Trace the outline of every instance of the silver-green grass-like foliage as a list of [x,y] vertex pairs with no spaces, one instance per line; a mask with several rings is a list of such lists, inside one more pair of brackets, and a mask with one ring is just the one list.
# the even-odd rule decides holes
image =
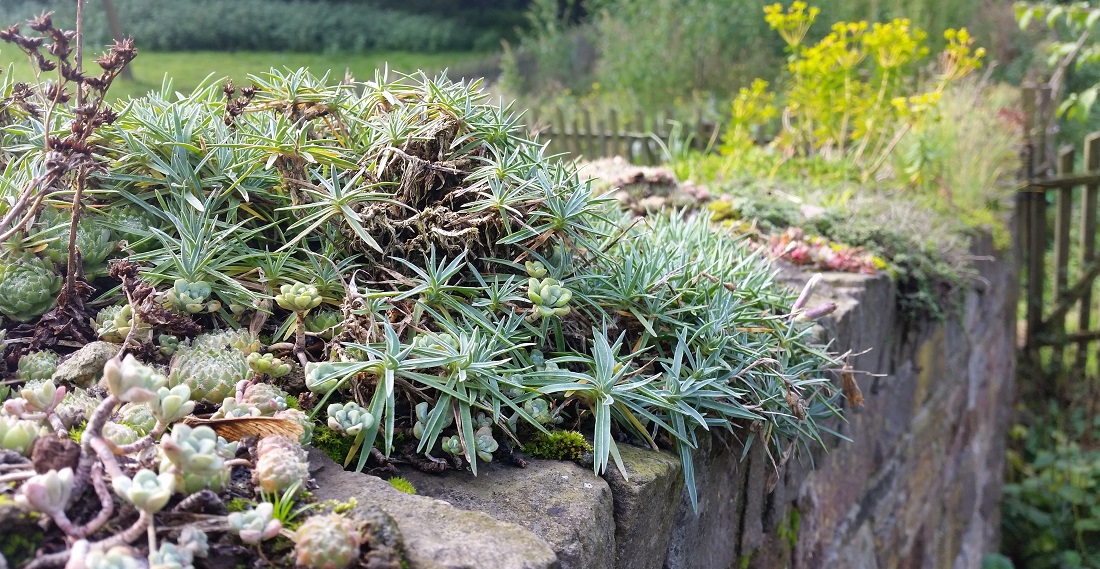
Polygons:
[[[827,419],[841,414],[829,373],[838,362],[811,338],[811,323],[791,319],[793,294],[775,281],[773,269],[700,212],[657,212],[642,222],[593,190],[572,164],[556,159],[524,128],[522,115],[490,99],[479,84],[381,71],[367,81],[335,82],[307,71],[274,71],[250,78],[255,85],[242,97],[213,83],[179,96],[169,87],[128,103],[111,126],[97,131],[96,154],[106,167],[91,170],[89,203],[113,214],[91,216],[129,249],[108,250],[106,259],[126,253],[142,283],[153,287],[162,306],[207,331],[190,341],[159,345],[172,355],[168,387],[188,385],[191,399],[217,404],[236,395],[237,382],[276,373],[261,356],[253,331],[296,340],[269,353],[293,353],[302,365],[307,389],[318,395],[313,413],[355,400],[373,420],[359,431],[358,469],[364,469],[374,448],[391,455],[399,422],[413,422],[417,452],[436,458],[444,451],[475,472],[502,441],[571,421],[592,438],[596,473],[619,461],[618,440],[675,449],[682,461],[690,497],[696,501],[692,453],[701,435],[716,429],[738,432],[748,444],[764,444],[776,461],[822,441]],[[59,284],[53,262],[26,249],[5,255],[0,267],[0,311],[14,321],[28,321],[52,306]],[[0,202],[14,202],[40,169],[41,118],[13,104],[0,134],[8,151]],[[205,442],[193,449],[176,427],[160,443],[167,464],[223,477],[228,469],[198,469],[186,455],[224,462]],[[152,402],[162,386],[145,378],[123,400]],[[50,223],[34,217],[27,240],[48,232]],[[71,109],[58,106],[52,120],[71,120]],[[205,486],[181,483],[183,491]]]

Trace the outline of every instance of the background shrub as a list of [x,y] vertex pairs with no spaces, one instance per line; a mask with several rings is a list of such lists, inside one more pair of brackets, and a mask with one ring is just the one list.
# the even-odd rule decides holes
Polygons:
[[[643,2],[627,0],[533,0],[528,14],[530,22],[502,69],[510,93],[523,96],[529,106],[566,89],[579,95],[597,91],[617,99],[625,98],[647,109],[675,107],[678,102],[723,101],[758,76],[772,83],[781,73],[784,61],[784,42],[764,22],[761,2],[746,0],[651,0]],[[910,18],[914,27],[929,31],[929,47],[934,53],[944,46],[943,30],[967,26],[980,44],[990,48],[991,58],[999,62],[994,74],[1019,79],[1024,69],[1013,62],[1029,62],[1033,42],[1026,41],[1013,23],[1011,2],[1000,0],[918,0],[911,2],[856,0],[822,3],[819,21],[888,21],[894,18]],[[816,43],[829,32],[827,23],[810,30],[806,43]],[[709,111],[721,105],[710,104]]]
[[[133,36],[139,49],[162,51],[198,50],[254,50],[310,52],[327,51],[398,50],[420,52],[489,49],[497,45],[501,34],[510,32],[515,23],[515,12],[497,10],[489,21],[473,21],[474,14],[455,10],[410,12],[371,2],[322,2],[273,0],[113,0],[124,34]],[[68,25],[75,20],[75,3],[68,1],[20,1],[0,3],[0,20],[7,23],[20,22],[45,10],[55,10],[59,24]],[[111,43],[105,12],[99,0],[90,0],[86,9],[86,42],[93,46]]]

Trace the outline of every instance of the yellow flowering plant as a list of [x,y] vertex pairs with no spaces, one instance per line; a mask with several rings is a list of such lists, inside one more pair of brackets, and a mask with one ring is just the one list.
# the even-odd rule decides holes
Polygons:
[[[785,10],[779,3],[764,8],[766,22],[789,44],[788,79],[782,96],[766,92],[767,84],[759,80],[741,91],[731,104],[731,115],[722,150],[736,166],[742,155],[751,151],[751,131],[781,114],[784,126],[771,144],[785,158],[818,156],[830,161],[842,160],[851,163],[865,180],[875,176],[902,138],[919,125],[924,116],[933,111],[944,88],[980,67],[985,50],[973,47],[974,38],[964,29],[945,31],[946,47],[938,56],[934,81],[923,91],[917,91],[916,69],[928,56],[927,33],[902,17],[878,24],[865,21],[835,23],[827,35],[812,45],[802,44],[819,11],[798,0]],[[778,97],[782,106],[773,105]]]

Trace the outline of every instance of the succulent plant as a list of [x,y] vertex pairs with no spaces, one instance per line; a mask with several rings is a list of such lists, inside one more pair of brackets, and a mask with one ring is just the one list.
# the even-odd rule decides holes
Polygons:
[[476,453],[479,458],[486,462],[491,462],[493,457],[492,453],[498,449],[498,444],[493,435],[490,427],[485,426],[478,429],[475,434],[476,448]]
[[[105,260],[115,249],[116,244],[112,239],[112,234],[109,228],[100,222],[102,216],[93,214],[89,211],[77,222],[76,245],[81,255],[82,266],[85,274],[89,279],[106,274]],[[43,221],[52,227],[42,235],[53,239],[44,252],[45,256],[59,265],[67,263],[71,216],[67,213],[63,213],[51,207],[43,208]]]
[[215,300],[207,301],[212,293],[212,288],[210,284],[202,281],[192,282],[182,278],[174,281],[173,286],[165,295],[165,299],[168,305],[185,314],[194,314],[216,312],[221,309],[221,303]]
[[162,356],[170,357],[175,354],[180,345],[181,341],[177,336],[166,334],[160,334],[157,339],[158,351]]
[[105,551],[94,549],[90,550],[81,560],[83,564],[76,566],[80,569],[145,569],[148,560],[138,555],[136,551],[127,546],[116,546]]
[[66,428],[71,428],[90,417],[100,403],[99,399],[91,396],[86,389],[72,389],[67,391],[64,398],[58,406],[54,409],[54,413]]
[[424,426],[427,422],[430,411],[430,404],[427,402],[419,402],[414,408],[416,420],[414,424],[413,431],[414,436],[418,439],[422,439],[424,432]]
[[137,361],[132,354],[127,354],[120,363],[117,358],[109,360],[104,368],[102,380],[110,393],[124,402],[149,402],[156,399],[159,388],[165,386],[166,378],[152,368]]
[[237,383],[250,375],[250,370],[245,352],[234,346],[239,344],[249,348],[251,340],[236,332],[218,332],[197,336],[189,346],[180,346],[171,360],[169,378],[169,385],[174,386],[185,384],[190,388],[192,401],[205,400],[216,403],[233,394]]
[[56,370],[58,357],[56,353],[51,351],[46,350],[24,354],[19,360],[17,365],[16,378],[24,382],[37,381],[44,381],[50,379]]
[[356,524],[343,516],[336,514],[312,516],[305,521],[294,534],[295,550],[295,560],[299,566],[311,569],[345,569],[359,557],[359,549],[362,543],[362,536]]
[[133,429],[141,436],[145,436],[155,428],[157,419],[154,415],[150,404],[140,403],[128,403],[119,408],[118,413],[118,422],[126,425]]
[[142,437],[136,430],[126,424],[113,422],[109,422],[104,425],[102,432],[103,437],[115,444],[120,446],[130,444],[135,442]]
[[31,449],[35,439],[45,433],[46,429],[34,421],[24,420],[13,417],[0,416],[0,448],[17,452],[29,458]]
[[275,378],[284,376],[290,372],[292,366],[270,353],[262,354],[258,352],[254,352],[247,356],[247,360],[250,367],[257,375],[266,375]]
[[420,334],[415,337],[413,343],[415,347],[423,350],[444,353],[459,349],[459,341],[454,335],[448,332],[441,332],[430,334]]
[[186,549],[192,553],[193,557],[203,558],[207,557],[209,550],[209,542],[207,534],[193,525],[187,525],[180,531],[180,535],[177,543],[179,547]]
[[161,449],[164,456],[160,469],[162,473],[167,472],[169,466],[175,467],[177,476],[176,481],[176,488],[189,494],[205,488],[220,490],[224,485],[228,477],[228,470],[225,466],[225,459],[234,455],[236,444],[226,445],[209,426],[200,426],[193,428],[186,425],[176,424],[170,434],[161,439]]
[[151,554],[149,558],[150,569],[193,569],[193,554],[189,549],[178,546],[170,542],[165,542],[160,545],[159,549]]
[[94,217],[84,216],[78,223],[76,244],[80,252],[84,273],[89,279],[107,274],[105,261],[116,248],[116,243],[112,239],[112,235],[110,230],[97,222]]
[[212,416],[213,419],[248,417],[257,417],[262,415],[259,409],[250,405],[239,403],[235,397],[227,397],[222,402],[218,409]]
[[33,382],[26,384],[20,392],[21,397],[25,402],[26,409],[33,412],[45,412],[54,409],[64,398],[67,390],[64,386],[57,388],[52,380]]
[[285,436],[265,436],[257,445],[255,469],[253,471],[253,480],[259,490],[271,494],[282,494],[297,485],[298,489],[304,488],[309,476],[306,454],[297,441]]
[[478,428],[490,428],[493,424],[493,420],[489,416],[482,412],[479,412],[474,418]]
[[525,261],[524,266],[526,272],[530,278],[537,279],[542,279],[546,277],[548,273],[548,271],[545,266],[541,261],[536,260],[534,261]]
[[43,474],[36,475],[25,481],[15,499],[22,506],[39,512],[48,513],[63,511],[67,505],[70,498],[73,487],[74,474],[72,468],[64,468],[59,471],[52,469]]
[[543,397],[526,400],[523,405],[523,409],[533,418],[539,423],[543,425],[558,424],[562,422],[562,418],[553,416],[551,408],[550,402]]
[[333,310],[318,310],[316,311],[311,311],[305,319],[305,324],[306,330],[317,335],[323,339],[330,340],[343,329],[343,316],[339,311]]
[[151,338],[151,327],[139,318],[135,318],[132,306],[127,304],[106,307],[99,312],[96,317],[97,333],[102,340],[121,344],[131,333],[132,328],[137,321],[137,329],[133,331],[133,337],[141,343]]
[[452,436],[441,439],[442,450],[453,455],[459,456],[464,455],[460,438],[456,435],[452,435]]
[[[414,408],[416,419],[413,429],[414,436],[418,439],[423,439],[424,427],[432,410],[428,402],[420,402]],[[448,428],[454,424],[453,414],[447,414],[443,424],[441,428]]]
[[305,383],[308,390],[314,393],[326,393],[334,388],[337,384],[339,380],[335,367],[331,362],[308,362],[305,367]]
[[99,338],[105,341],[116,343],[121,343],[126,337],[119,333],[116,327],[115,319],[120,313],[125,305],[108,305],[97,312],[95,319],[95,325]]
[[163,387],[158,389],[156,398],[149,403],[152,414],[158,422],[164,425],[168,425],[180,420],[191,413],[195,406],[195,402],[190,399],[190,388],[184,383],[171,388]]
[[314,428],[314,424],[307,414],[298,409],[288,408],[274,414],[275,418],[292,420],[303,426],[303,432],[299,439],[300,445],[309,445],[312,441]]
[[245,405],[252,406],[258,409],[263,416],[270,416],[277,412],[287,408],[286,398],[288,395],[284,390],[274,385],[266,383],[251,383],[244,391],[243,397],[240,402]]
[[27,322],[41,315],[53,307],[56,301],[56,296],[61,286],[61,279],[53,263],[30,254],[24,254],[19,256],[0,255],[0,313],[17,322]]
[[286,310],[294,312],[306,312],[320,305],[323,299],[317,287],[312,285],[297,282],[290,284],[285,284],[280,287],[280,293],[275,296],[275,300],[278,305]]
[[551,278],[545,278],[541,280],[530,278],[528,286],[528,296],[535,308],[537,317],[544,318],[555,316],[564,316],[570,312],[568,304],[573,294],[557,281]]
[[268,502],[261,502],[253,509],[243,512],[234,512],[229,515],[227,521],[231,531],[237,534],[244,543],[253,544],[275,537],[282,528],[281,522],[273,517],[274,509],[273,503]]
[[112,480],[112,486],[118,495],[132,504],[138,509],[149,514],[161,511],[170,499],[175,489],[176,477],[171,473],[163,473],[159,475],[148,469],[140,469],[132,479],[124,476],[115,476]]
[[246,356],[252,353],[260,351],[261,347],[259,340],[255,337],[246,329],[240,329],[236,330],[225,330],[220,332],[197,336],[191,346],[207,349],[219,348],[225,346],[240,351]]
[[334,431],[351,436],[356,436],[373,425],[375,420],[373,416],[366,409],[354,402],[347,402],[342,405],[338,403],[330,405],[327,410],[328,419],[327,426]]

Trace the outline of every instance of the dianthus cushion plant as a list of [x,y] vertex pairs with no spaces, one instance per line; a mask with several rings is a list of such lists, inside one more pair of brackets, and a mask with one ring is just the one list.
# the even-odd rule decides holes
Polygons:
[[[306,383],[320,394],[315,413],[340,400],[356,399],[372,416],[356,467],[364,468],[372,443],[389,455],[399,425],[416,422],[416,452],[437,456],[449,452],[473,469],[498,449],[497,438],[515,440],[563,421],[592,431],[596,472],[620,460],[617,445],[625,440],[678,449],[693,501],[695,497],[691,454],[701,430],[731,429],[785,457],[791,445],[822,440],[820,419],[840,414],[826,372],[837,363],[824,349],[811,343],[809,326],[791,317],[791,293],[774,282],[773,271],[733,237],[711,227],[707,214],[671,213],[640,221],[591,191],[572,165],[545,155],[545,146],[525,134],[519,115],[489,101],[478,84],[382,73],[370,81],[335,83],[303,71],[271,72],[240,91],[211,84],[186,95],[164,90],[119,106],[120,118],[97,133],[96,156],[101,166],[89,180],[88,207],[108,212],[128,210],[152,223],[107,226],[126,241],[119,252],[142,266],[141,279],[160,290],[186,290],[190,317],[203,325],[258,327],[278,339],[289,336],[309,310],[341,309],[343,326],[306,367]],[[41,142],[41,119],[12,105],[4,131],[11,182],[0,188],[5,201],[33,174]],[[271,302],[282,286],[299,282],[314,285],[324,308],[304,307],[296,314]],[[425,403],[413,415],[409,401]]]

